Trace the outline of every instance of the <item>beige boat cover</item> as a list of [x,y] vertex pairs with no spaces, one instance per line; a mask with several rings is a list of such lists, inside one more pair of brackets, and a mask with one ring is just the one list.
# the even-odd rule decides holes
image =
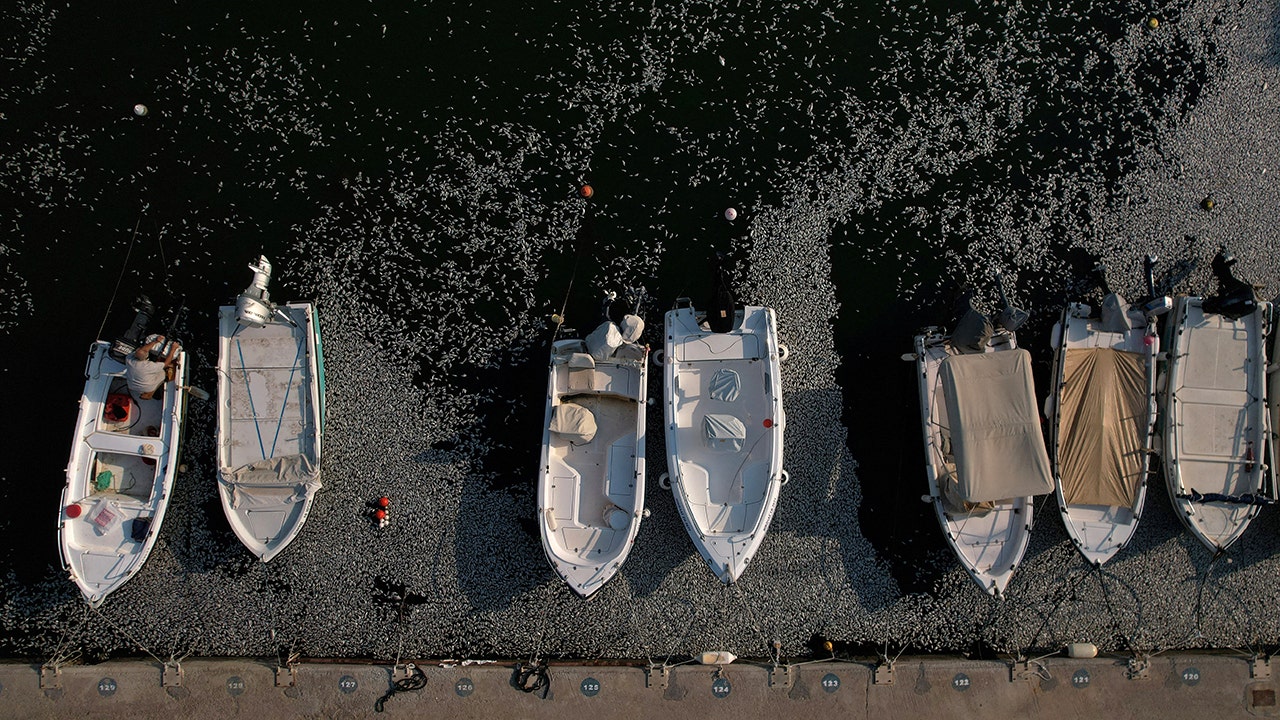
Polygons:
[[568,402],[564,402],[554,407],[550,427],[550,431],[557,434],[572,444],[581,445],[591,442],[597,432],[597,424],[593,414],[590,410],[583,406]]
[[1143,355],[1108,348],[1066,349],[1063,367],[1063,386],[1060,402],[1058,461],[1065,503],[1132,507],[1141,484],[1143,471],[1142,450],[1147,408],[1145,364]]
[[1029,354],[1024,348],[986,353],[948,356],[941,364],[940,378],[950,420],[951,442],[957,468],[959,496],[966,502],[979,503],[1050,493],[1053,489],[1050,466],[1039,422]]

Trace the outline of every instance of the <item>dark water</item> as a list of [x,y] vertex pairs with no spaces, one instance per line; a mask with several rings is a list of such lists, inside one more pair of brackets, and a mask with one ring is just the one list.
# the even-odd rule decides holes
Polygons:
[[[408,368],[424,391],[450,383],[474,391],[488,449],[475,470],[528,505],[527,473],[536,463],[547,316],[566,305],[572,324],[595,316],[600,288],[645,284],[651,328],[677,296],[706,294],[709,257],[724,250],[744,277],[755,259],[743,252],[757,208],[784,206],[812,212],[829,235],[833,287],[840,307],[834,323],[845,424],[861,487],[860,527],[904,592],[931,590],[940,577],[921,561],[946,552],[925,493],[914,379],[900,357],[918,326],[940,323],[959,284],[972,282],[991,305],[996,271],[1034,318],[1021,337],[1034,350],[1041,384],[1048,370],[1047,331],[1068,283],[1102,255],[1131,260],[1115,284],[1136,290],[1138,255],[1095,229],[1143,147],[1193,109],[1219,62],[1215,45],[1228,5],[1075,1],[1039,4],[684,2],[667,7],[556,2],[525,6],[435,3],[315,4],[137,2],[124,7],[24,5],[4,12],[0,139],[1,324],[8,346],[0,370],[13,392],[6,422],[2,496],[14,509],[2,527],[6,569],[21,585],[58,574],[53,525],[86,351],[110,307],[106,336],[124,327],[136,292],[190,309],[181,331],[195,362],[195,384],[213,386],[215,311],[247,282],[246,261],[264,252],[277,266],[273,295],[365,307],[353,331]],[[502,341],[452,330],[456,314]],[[210,410],[194,414],[189,433],[212,433]],[[225,522],[211,503],[209,524],[225,540]],[[1144,28],[1151,14],[1162,17],[1162,34]],[[590,202],[576,197],[583,182],[596,188]],[[731,224],[721,214],[731,205],[743,214]],[[452,437],[437,446],[446,453],[463,441]]]

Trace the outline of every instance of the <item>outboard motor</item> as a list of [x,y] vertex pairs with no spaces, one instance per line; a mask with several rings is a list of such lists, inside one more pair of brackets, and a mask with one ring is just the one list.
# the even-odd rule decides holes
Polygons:
[[132,306],[135,316],[127,331],[115,339],[109,350],[109,355],[119,362],[125,362],[126,358],[144,344],[147,333],[147,327],[155,313],[154,306],[146,295],[139,295]]
[[1224,245],[1220,247],[1212,262],[1212,271],[1218,281],[1218,294],[1207,298],[1203,302],[1203,310],[1207,313],[1216,313],[1232,319],[1237,319],[1253,313],[1257,307],[1256,297],[1252,285],[1235,277],[1231,269],[1238,260],[1228,252]]
[[711,302],[706,313],[706,320],[711,331],[717,333],[725,333],[730,332],[734,329],[737,303],[722,265],[724,258],[722,254],[717,253],[715,265],[715,287]]
[[255,273],[251,284],[238,296],[236,306],[236,316],[238,324],[246,327],[259,328],[264,327],[275,317],[279,317],[291,325],[297,325],[290,317],[270,301],[267,286],[271,277],[272,266],[265,256],[260,256],[255,264],[251,263],[248,267]]

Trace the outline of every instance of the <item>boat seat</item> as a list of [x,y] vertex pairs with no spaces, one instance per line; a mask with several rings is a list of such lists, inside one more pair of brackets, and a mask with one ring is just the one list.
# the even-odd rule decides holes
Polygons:
[[565,362],[568,369],[568,390],[580,392],[595,390],[595,360],[588,353],[572,353]]

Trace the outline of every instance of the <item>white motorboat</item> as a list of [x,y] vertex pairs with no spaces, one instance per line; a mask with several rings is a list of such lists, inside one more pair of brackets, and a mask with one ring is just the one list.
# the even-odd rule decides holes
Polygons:
[[[1159,344],[1155,316],[1168,310],[1171,302],[1165,297],[1129,305],[1121,296],[1106,289],[1105,279],[1099,278],[1106,294],[1097,310],[1081,302],[1070,303],[1050,335],[1055,354],[1052,391],[1046,400],[1045,414],[1050,423],[1052,459],[1054,464],[1055,490],[1064,525],[1077,550],[1094,566],[1102,565],[1129,543],[1140,521],[1146,495],[1156,431],[1157,408],[1156,379]],[[1154,260],[1147,258],[1148,298],[1155,298],[1150,275]]]
[[755,555],[768,530],[782,486],[789,478],[783,467],[783,441],[786,424],[779,367],[787,348],[778,344],[775,313],[771,308],[728,304],[716,309],[715,324],[695,310],[688,298],[681,298],[665,318],[665,344],[662,361],[665,369],[665,433],[670,484],[677,507],[694,544],[719,579],[726,584],[737,580]]
[[[1267,392],[1269,412],[1269,455],[1268,470],[1270,474],[1270,495],[1274,498],[1280,497],[1280,490],[1277,486],[1277,464],[1280,460],[1276,455],[1280,448],[1280,331],[1272,326],[1270,334],[1272,340],[1269,355]],[[1279,296],[1272,303],[1272,313],[1280,302]]]
[[61,563],[94,609],[140,570],[153,548],[165,516],[178,463],[187,399],[187,358],[184,350],[175,356],[175,378],[150,400],[132,394],[126,380],[124,357],[137,348],[140,342],[120,348],[99,340],[90,347],[75,435],[61,499],[59,534]]
[[299,533],[321,486],[320,470],[324,415],[324,373],[318,313],[311,303],[294,303],[278,306],[270,301],[267,287],[272,265],[263,257],[248,267],[256,273],[250,286],[238,298],[237,305],[219,308],[218,437],[219,492],[228,522],[240,541],[265,563],[279,554]]
[[1223,552],[1236,541],[1269,498],[1264,495],[1264,449],[1268,440],[1264,387],[1266,380],[1264,341],[1270,314],[1270,303],[1257,301],[1251,286],[1230,276],[1234,259],[1220,251],[1213,264],[1221,290],[1215,297],[1179,297],[1168,326],[1168,361],[1164,407],[1164,455],[1167,485],[1175,510],[1189,530],[1214,553]]
[[1040,428],[1029,353],[1017,347],[1011,308],[1006,310],[1005,327],[994,328],[972,307],[950,336],[937,328],[927,328],[915,338],[915,359],[919,385],[929,496],[944,534],[971,577],[986,592],[1001,597],[1028,545],[1034,517],[1034,496],[1052,492],[1053,485],[1047,453]]
[[584,339],[555,340],[551,353],[538,489],[538,505],[543,548],[553,568],[580,596],[589,597],[617,573],[631,550],[644,513],[648,346],[638,344],[644,326],[637,314],[629,314],[620,326],[607,320]]

